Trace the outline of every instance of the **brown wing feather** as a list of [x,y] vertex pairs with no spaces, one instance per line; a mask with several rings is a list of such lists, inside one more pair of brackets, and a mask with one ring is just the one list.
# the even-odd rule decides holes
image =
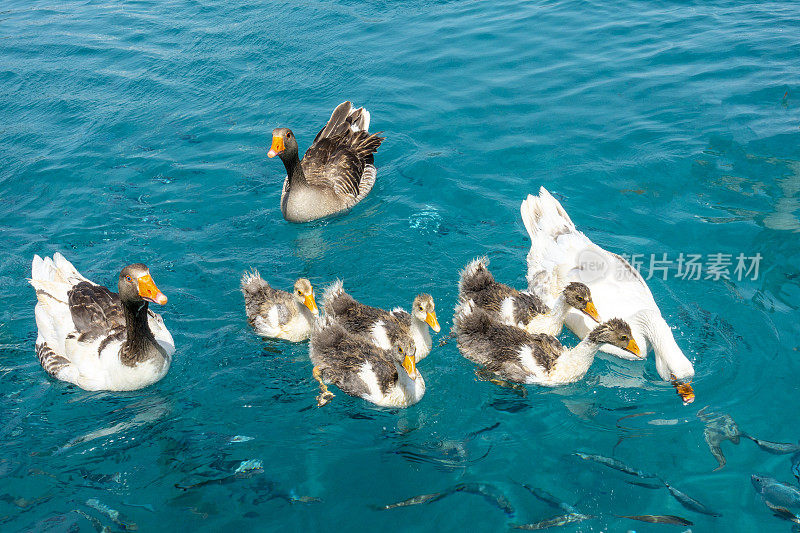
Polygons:
[[87,282],[80,282],[68,292],[68,303],[79,341],[95,340],[101,336],[106,335],[113,330],[124,328],[125,322],[122,306],[118,295],[103,287]]
[[378,380],[381,391],[385,394],[399,378],[396,367],[386,352],[374,346],[362,337],[348,333],[341,324],[330,321],[327,326],[317,329],[311,339],[311,356],[313,364],[319,368],[324,379],[333,383],[349,395],[358,396],[366,396],[370,390],[359,375],[364,363],[369,363]]
[[313,144],[306,152],[301,162],[304,175],[309,184],[324,187],[332,187],[338,195],[351,196],[354,200],[359,194],[359,186],[365,166],[370,162],[372,155],[380,145],[384,138],[364,131],[352,132],[348,130],[335,136],[322,138]]
[[312,144],[323,138],[332,136],[343,132],[345,128],[349,128],[348,118],[352,109],[352,105],[350,101],[345,101],[335,108],[327,124],[317,134]]
[[531,336],[531,345],[535,347],[535,351],[534,356],[548,371],[552,369],[556,361],[564,351],[564,347],[556,337],[546,334],[535,334]]

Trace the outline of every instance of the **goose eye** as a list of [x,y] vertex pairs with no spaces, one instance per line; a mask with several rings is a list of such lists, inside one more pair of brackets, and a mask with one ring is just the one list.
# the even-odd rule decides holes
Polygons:
[[131,281],[132,283],[132,279],[131,276],[127,275],[125,278],[126,281],[130,283]]
[[621,340],[626,341],[628,340],[628,336],[626,335],[622,335],[621,338]]

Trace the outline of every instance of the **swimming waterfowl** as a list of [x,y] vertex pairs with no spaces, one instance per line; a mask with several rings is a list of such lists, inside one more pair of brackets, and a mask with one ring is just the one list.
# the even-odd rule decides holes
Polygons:
[[[634,337],[644,354],[653,349],[655,356],[656,368],[662,379],[672,382],[686,403],[695,398],[689,383],[694,375],[693,365],[677,345],[670,327],[663,318],[650,290],[641,275],[623,258],[598,246],[577,229],[562,206],[543,186],[537,196],[530,195],[521,204],[521,216],[531,240],[531,248],[527,258],[529,290],[536,293],[546,302],[554,301],[560,289],[571,281],[581,281],[589,287],[602,319],[614,316],[622,317],[630,326]],[[580,313],[570,310],[565,323],[578,337],[585,338],[593,328],[593,323]],[[603,346],[602,351],[630,360],[630,354],[613,346]]]
[[269,159],[278,156],[283,162],[287,172],[281,197],[281,210],[285,219],[292,222],[306,222],[327,216],[352,207],[366,197],[372,188],[377,175],[373,155],[385,138],[368,132],[370,117],[369,112],[363,108],[354,109],[350,101],[345,101],[334,110],[327,124],[316,136],[312,144],[300,161],[297,139],[289,128],[277,128],[273,130],[272,144],[268,154]]
[[85,390],[106,390],[121,391],[141,389],[158,381],[168,372],[175,349],[173,338],[165,326],[161,316],[149,310],[149,303],[166,304],[168,298],[158,290],[147,267],[140,263],[126,266],[118,276],[118,294],[83,277],[60,253],[55,253],[52,258],[35,255],[32,264],[30,283],[36,290],[38,302],[35,308],[35,317],[38,330],[36,352],[42,367],[53,378],[71,383]]
[[570,309],[576,309],[585,314],[593,320],[599,323],[599,318],[592,299],[590,290],[584,283],[572,282],[567,285],[554,301],[552,308],[546,306],[538,296],[530,292],[517,290],[507,285],[497,282],[488,269],[489,260],[485,256],[472,261],[461,271],[459,285],[459,301],[463,302],[471,299],[475,305],[488,313],[495,320],[524,329],[529,333],[544,333],[557,336],[562,330],[565,318]]
[[398,338],[390,350],[384,350],[376,346],[365,337],[351,333],[331,317],[325,316],[315,324],[310,344],[310,357],[314,365],[313,374],[320,385],[320,394],[317,398],[318,407],[324,405],[334,396],[327,388],[326,383],[333,383],[348,395],[360,397],[377,405],[388,407],[406,407],[417,403],[425,393],[425,381],[416,368],[412,353],[413,347],[405,338]]
[[466,301],[457,306],[454,322],[459,350],[466,358],[481,366],[487,371],[509,381],[547,386],[556,386],[576,381],[583,378],[593,362],[596,353],[603,343],[608,343],[630,352],[633,356],[640,357],[640,352],[628,325],[620,319],[612,319],[597,326],[578,345],[570,349],[563,347],[556,337],[545,334],[530,334],[518,328],[495,321],[490,315],[471,301]]
[[258,335],[267,338],[276,338],[295,342],[299,342],[309,338],[314,323],[319,314],[315,300],[313,287],[308,279],[301,278],[296,281],[292,293],[273,288],[262,278],[256,269],[244,274],[241,280],[241,288],[245,301],[245,306],[248,322]]
[[388,311],[360,303],[345,292],[342,281],[338,280],[326,289],[323,297],[325,314],[335,319],[349,332],[368,337],[378,347],[388,351],[399,338],[412,342],[414,357],[417,363],[426,357],[431,352],[432,342],[428,327],[438,333],[440,329],[432,296],[424,293],[416,296],[412,304],[412,314],[400,308]]

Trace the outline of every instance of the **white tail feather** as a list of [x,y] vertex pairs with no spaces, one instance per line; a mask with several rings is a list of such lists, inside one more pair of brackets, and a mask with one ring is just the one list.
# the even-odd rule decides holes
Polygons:
[[343,292],[344,294],[343,282],[341,279],[337,279],[327,287],[324,289],[323,296],[323,301],[324,305],[341,295]]
[[489,261],[488,256],[482,256],[474,259],[464,267],[460,273],[460,277],[462,280],[466,277],[472,276],[476,273],[479,268],[488,269]]
[[260,275],[259,271],[254,268],[253,267],[250,271],[246,271],[243,275],[240,282],[242,287],[250,284],[256,282],[264,282]]
[[83,281],[90,281],[79,273],[72,263],[65,258],[61,253],[57,252],[53,254],[52,260],[59,275],[64,282],[74,285]]
[[470,299],[468,300],[459,302],[454,309],[454,324],[457,325],[468,317],[473,313],[475,309],[475,305],[474,300]]
[[369,111],[362,107],[360,109],[362,113],[361,119],[358,122],[358,124],[353,124],[352,130],[355,132],[360,131],[369,131],[369,127],[371,118]]

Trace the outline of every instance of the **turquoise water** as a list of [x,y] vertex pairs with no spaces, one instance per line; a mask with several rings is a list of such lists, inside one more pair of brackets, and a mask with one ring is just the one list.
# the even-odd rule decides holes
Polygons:
[[[61,2],[5,0],[0,15],[0,224],[5,252],[0,255],[0,527],[5,531],[122,529],[102,506],[120,511],[120,522],[144,531],[173,529],[494,531],[563,514],[533,498],[518,482],[541,487],[596,518],[562,528],[569,531],[680,530],[622,519],[615,515],[672,514],[690,519],[696,530],[790,530],[763,505],[749,482],[756,471],[791,483],[789,456],[769,455],[748,441],[721,443],[728,462],[720,471],[704,440],[699,408],[731,415],[742,430],[770,441],[797,442],[800,230],[800,6],[793,2],[403,2]],[[429,389],[422,402],[404,411],[378,408],[342,394],[319,410],[305,344],[261,341],[247,327],[238,281],[245,268],[256,267],[275,285],[287,289],[300,274],[321,287],[339,276],[357,298],[382,307],[407,306],[418,291],[434,295],[444,335],[450,329],[458,269],[476,255],[488,254],[497,278],[522,287],[529,242],[518,215],[519,201],[542,184],[559,196],[579,227],[600,245],[628,254],[762,254],[758,280],[651,279],[650,288],[696,370],[696,403],[684,407],[669,384],[658,380],[652,355],[645,364],[600,358],[583,381],[554,391],[529,387],[527,398],[477,379],[452,342],[437,350],[420,366]],[[26,283],[32,256],[60,250],[94,281],[112,285],[123,264],[145,261],[170,303],[161,310],[178,348],[167,378],[152,387],[131,393],[86,392],[49,379],[35,360],[34,290]],[[284,167],[266,156],[274,126],[292,126],[304,150],[337,103],[347,99],[370,108],[373,128],[388,137],[376,157],[379,180],[367,200],[345,215],[305,225],[288,225],[278,211]],[[639,469],[656,473],[723,516],[712,518],[683,508],[666,490],[631,485],[627,476],[570,455],[576,450],[616,457]],[[430,504],[380,511],[376,507],[461,483],[485,483],[503,493],[515,510],[512,517],[479,495],[461,492]],[[262,468],[229,477],[248,460],[260,460]],[[184,491],[176,487],[225,478]]]

